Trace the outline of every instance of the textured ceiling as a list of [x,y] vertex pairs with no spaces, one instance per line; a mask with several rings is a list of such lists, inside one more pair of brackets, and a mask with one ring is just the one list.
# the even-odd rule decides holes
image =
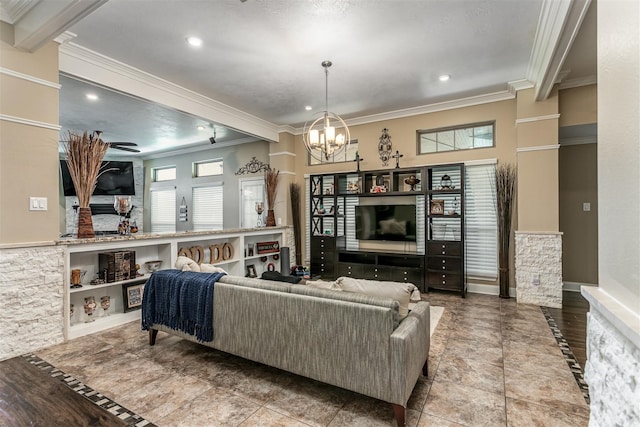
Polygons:
[[[347,119],[427,105],[508,90],[508,83],[525,79],[528,74],[543,0],[223,0],[209,1],[187,0],[109,0],[65,28],[75,34],[72,43],[183,87],[278,126],[287,125],[299,128],[312,114],[303,108],[309,104],[315,112],[324,109],[325,77],[320,63],[328,58],[334,64],[329,73],[329,109]],[[120,140],[135,140],[148,152],[169,149],[172,140],[188,145],[208,143],[209,136],[193,131],[193,126],[202,122],[207,126],[215,126],[221,138],[227,131],[214,123],[116,92],[104,93],[101,101],[88,107],[80,98],[84,91],[97,89],[78,79],[62,77],[60,110],[63,129],[76,128],[105,130],[105,136]],[[584,26],[565,62],[569,73],[564,79],[595,77],[595,10],[584,18]],[[38,2],[25,0],[9,0],[2,6],[15,11]],[[185,43],[185,38],[192,35],[202,38],[204,45],[196,50]],[[247,141],[238,133],[228,130],[228,140]],[[448,83],[437,80],[440,74],[452,75]]]

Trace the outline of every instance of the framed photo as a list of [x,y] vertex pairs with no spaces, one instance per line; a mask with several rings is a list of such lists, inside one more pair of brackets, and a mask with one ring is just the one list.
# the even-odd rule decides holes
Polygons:
[[252,263],[251,265],[247,265],[247,277],[257,277],[255,266]]
[[444,200],[438,199],[432,199],[430,202],[430,214],[435,215],[443,215],[444,213]]
[[123,290],[124,312],[141,309],[142,303],[144,283],[138,283],[136,284],[123,284]]

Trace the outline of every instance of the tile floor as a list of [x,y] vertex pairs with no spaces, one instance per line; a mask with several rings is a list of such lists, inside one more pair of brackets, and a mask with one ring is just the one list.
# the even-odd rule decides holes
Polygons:
[[[161,333],[154,347],[148,346],[147,333],[139,330],[139,324],[136,322],[39,351],[38,356],[158,426],[391,426],[396,424],[389,404],[245,360]],[[418,381],[407,409],[407,426],[588,426],[589,408],[540,308],[484,295],[469,294],[465,300],[454,294],[430,293],[422,296],[434,305],[446,307],[432,338],[429,360],[429,376]]]

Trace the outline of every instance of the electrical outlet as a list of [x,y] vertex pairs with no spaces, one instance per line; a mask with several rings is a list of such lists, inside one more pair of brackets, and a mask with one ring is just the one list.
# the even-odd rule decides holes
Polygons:
[[540,285],[540,276],[539,274],[535,274],[533,277],[532,282],[533,285],[538,286]]
[[591,204],[588,202],[584,202],[583,205],[583,212],[590,212],[591,208]]

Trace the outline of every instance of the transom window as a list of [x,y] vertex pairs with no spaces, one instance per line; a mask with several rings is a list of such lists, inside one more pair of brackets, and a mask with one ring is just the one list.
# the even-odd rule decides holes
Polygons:
[[223,160],[219,159],[217,160],[211,160],[196,162],[195,161],[193,165],[194,173],[194,177],[214,176],[219,175],[223,175]]
[[176,166],[169,166],[165,167],[154,168],[152,171],[152,178],[154,182],[159,182],[163,181],[176,180]]
[[495,122],[484,123],[431,130],[417,130],[418,154],[425,154],[439,152],[491,147],[495,146],[494,139],[494,133]]
[[351,140],[347,148],[336,155],[331,155],[328,160],[323,157],[321,161],[308,154],[309,160],[309,165],[314,165],[346,162],[350,162],[355,160],[356,153],[358,150],[358,140]]

